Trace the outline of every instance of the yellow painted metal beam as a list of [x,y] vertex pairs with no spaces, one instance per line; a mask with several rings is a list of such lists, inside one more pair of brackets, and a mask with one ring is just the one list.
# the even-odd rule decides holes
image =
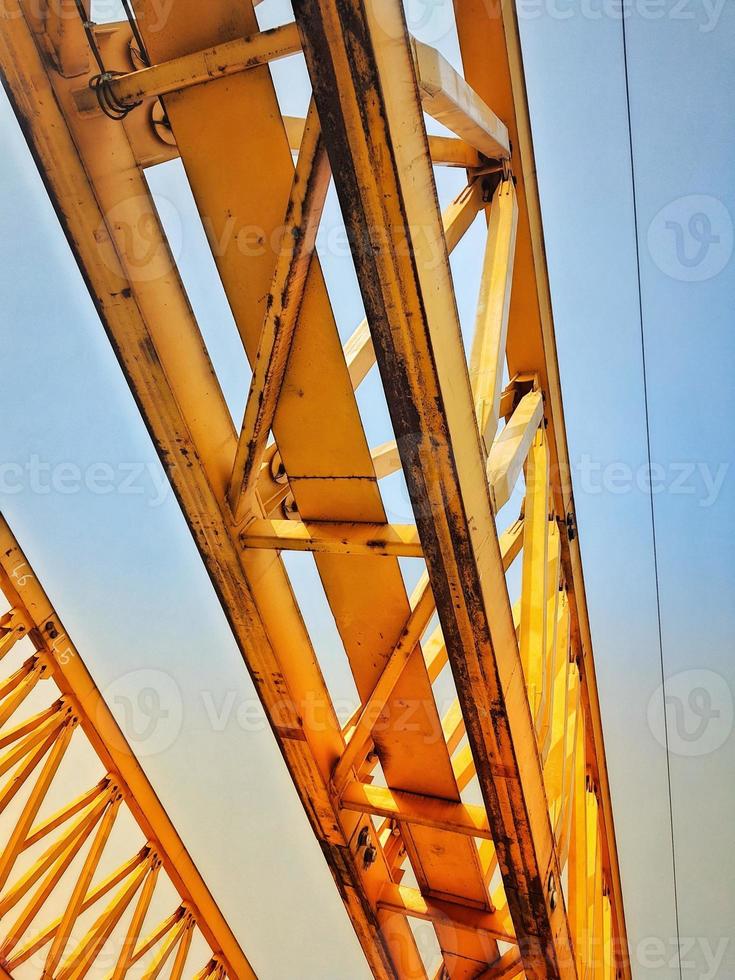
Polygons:
[[364,703],[343,753],[335,765],[332,777],[332,786],[339,796],[350,777],[350,772],[384,709],[399,680],[404,673],[436,609],[434,598],[428,580],[428,576],[424,575],[416,588],[411,610],[399,640],[387,661],[371,693]]
[[518,950],[514,948],[509,950],[494,964],[484,971],[478,976],[477,980],[511,980],[522,975],[523,971],[523,965],[521,956]]
[[353,781],[341,792],[340,803],[345,808],[384,817],[398,822],[428,826],[477,838],[490,839],[491,835],[484,807],[451,802],[388,789]]
[[409,917],[430,921],[437,919],[445,921],[457,930],[489,935],[495,939],[512,943],[516,942],[509,917],[497,911],[489,912],[440,899],[425,899],[417,889],[406,886],[388,885],[380,893],[379,906]]
[[[239,239],[244,218],[266,244],[277,241],[295,183],[291,151],[304,139],[305,121],[281,117],[266,65],[188,79],[115,125],[99,112],[78,112],[93,64],[80,23],[28,25],[17,16],[0,39],[0,63],[15,106],[255,682],[294,781],[375,977],[424,977],[426,969],[405,919],[407,904],[433,923],[447,974],[465,980],[502,965],[494,933],[461,928],[435,904],[513,917],[527,976],[575,976],[570,947],[585,922],[611,952],[624,934],[594,683],[580,595],[580,574],[566,477],[554,469],[565,449],[538,221],[534,217],[513,13],[505,4],[496,20],[479,8],[469,31],[472,0],[457,0],[457,17],[468,80],[408,37],[397,2],[300,0],[297,11],[368,317],[342,348],[317,258],[303,259],[296,281],[304,288],[285,331],[263,332],[268,298],[293,279],[293,256],[279,263],[276,246],[243,252]],[[250,420],[239,443],[142,176],[141,167],[180,153],[254,377]],[[172,81],[206,53],[257,34],[251,2],[176,0],[165,32],[151,30],[154,0],[135,0],[137,20],[157,72]],[[278,551],[312,551],[362,705],[342,731]],[[470,387],[446,257],[494,190]],[[74,701],[66,694],[57,707],[0,733],[1,767],[19,764],[26,780],[56,744]],[[377,358],[397,440],[369,452],[353,391]],[[34,883],[33,903],[58,873],[77,834],[92,833],[88,805],[72,801]],[[387,525],[377,479],[403,467],[418,527]],[[471,169],[468,187],[439,220],[431,169],[440,154]],[[558,891],[572,843],[591,898],[571,930]],[[573,835],[574,769],[594,777],[600,806],[586,813],[595,852]],[[83,965],[132,896],[126,890],[146,853],[104,888],[123,886],[79,953]],[[528,489],[519,520],[498,540],[492,512],[508,499],[525,463]],[[0,691],[0,715],[23,701],[47,667],[41,657]],[[107,64],[126,64],[129,30],[118,26],[94,30]],[[405,555],[426,560],[429,576],[410,603],[397,559]],[[504,576],[512,560],[524,553],[524,594],[511,615]],[[431,684],[449,662],[459,697],[441,713]],[[431,109],[464,138],[427,140],[420,114]],[[129,234],[145,222],[155,259],[141,267]],[[410,870],[419,886],[392,909],[382,899]],[[491,138],[496,161],[509,151],[511,134],[515,158],[502,168],[482,158],[477,146]],[[12,615],[0,623],[0,654],[22,635]],[[545,494],[534,488],[539,444],[552,475]],[[459,793],[477,778],[485,806],[465,809]],[[16,962],[54,937],[51,927],[14,954]],[[178,931],[168,950],[177,973],[186,937]],[[223,978],[223,965],[215,955],[202,974]],[[435,605],[441,625],[420,643]],[[604,969],[626,971],[624,955],[614,953]],[[505,886],[491,896],[487,889],[499,866]],[[86,910],[106,892],[98,888],[81,904]],[[379,762],[386,787],[369,784]],[[499,391],[506,353],[511,383]],[[499,438],[492,438],[500,416],[508,421]]]
[[411,45],[420,97],[424,110],[435,119],[490,159],[508,159],[510,155],[510,146],[507,127],[470,87],[466,81],[435,48],[411,37]]
[[[348,740],[345,750],[335,766],[332,778],[332,785],[336,793],[341,797],[350,777],[350,771],[364,752],[367,741],[384,708],[389,697],[407,666],[411,655],[418,644],[436,610],[435,602],[429,584],[428,576],[424,573],[418,583],[411,600],[411,611],[400,637],[373,690],[348,729]],[[505,571],[509,568],[521,549],[522,541],[523,522],[519,520],[500,537],[501,554]],[[441,654],[434,659],[446,662],[446,649],[442,644]],[[467,780],[462,775],[457,775],[460,791]],[[470,753],[471,772],[476,773]],[[447,746],[451,756],[453,749],[449,740]],[[462,735],[464,730],[462,719]]]
[[156,885],[157,879],[160,869],[160,865],[156,863],[150,869],[146,877],[141,891],[136,903],[133,915],[128,925],[115,968],[112,973],[110,980],[123,980],[131,964],[143,924],[148,913]]
[[[463,140],[452,137],[430,135],[428,139],[432,163],[436,166],[445,166],[466,169],[476,169],[482,167],[482,161],[480,155],[476,149]],[[302,139],[305,122],[305,118],[285,115],[283,120],[290,146],[293,151],[298,150]]]
[[543,418],[543,398],[540,391],[531,391],[521,399],[507,424],[491,447],[487,463],[487,474],[494,510],[499,510],[510,498],[528,456],[530,449]]
[[371,454],[377,479],[381,479],[394,473],[400,471],[402,466],[397,446],[395,439],[378,446],[371,450]]
[[[413,57],[398,4],[382,4],[379,19],[370,0],[336,4],[333,0],[298,0],[294,7],[345,220],[353,242],[353,255],[408,485],[415,503],[424,553],[503,874],[511,913],[522,945],[528,977],[574,977],[569,931],[563,905],[552,903],[547,888],[549,873],[560,876],[525,692],[519,684],[519,658],[485,474],[446,255],[437,266],[443,238],[419,104],[412,81]],[[500,760],[510,776],[501,785],[492,772]],[[377,230],[386,232],[377,249]]]
[[554,704],[554,687],[558,649],[561,596],[560,581],[560,532],[556,520],[549,520],[547,527],[548,540],[547,549],[546,592],[546,634],[543,659],[541,694],[536,713],[536,719],[539,747],[542,760],[546,759],[549,749],[551,730],[551,717]]
[[549,471],[548,448],[544,432],[536,428],[526,467],[526,491],[520,631],[520,652],[533,715],[535,717],[541,694],[542,679],[545,662],[547,623],[547,586],[549,526]]
[[[290,23],[173,59],[106,80],[107,93],[113,101],[122,106],[134,106],[143,100],[203,84],[263,65],[299,52],[301,45],[296,24]],[[95,108],[98,100],[83,89],[76,98],[78,108],[82,111]]]
[[254,519],[246,526],[240,537],[241,544],[245,549],[293,550],[347,556],[396,556],[420,558],[422,553],[417,529],[411,525],[354,523],[321,521],[311,522],[280,520]]
[[329,184],[329,167],[315,105],[312,99],[287,207],[275,271],[268,299],[234,464],[229,493],[230,506],[237,521],[251,510],[251,497],[255,490],[277,406],[303,300],[309,266],[315,249],[317,231]]
[[480,433],[488,452],[493,443],[499,420],[511,293],[518,211],[514,184],[512,178],[499,181],[490,205],[487,237],[474,335],[470,359],[470,377]]

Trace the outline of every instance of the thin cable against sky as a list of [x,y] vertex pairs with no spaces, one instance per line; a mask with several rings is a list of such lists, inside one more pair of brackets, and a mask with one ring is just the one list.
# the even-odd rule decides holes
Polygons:
[[[682,970],[677,881],[677,869],[674,826],[668,723],[666,711],[666,681],[663,643],[659,571],[653,481],[649,478],[649,492],[656,603],[657,626],[662,688],[664,737],[665,743],[668,802],[671,845],[674,907],[677,947],[678,977],[683,977]],[[650,476],[652,470],[652,459],[644,317],[643,309],[636,180],[632,125],[626,24],[627,14],[623,4],[621,18],[626,104],[629,144],[634,228],[638,307],[640,328],[647,463]]]

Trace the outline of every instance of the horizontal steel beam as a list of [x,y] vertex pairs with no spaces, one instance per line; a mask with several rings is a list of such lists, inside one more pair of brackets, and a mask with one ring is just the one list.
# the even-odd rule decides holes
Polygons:
[[[298,53],[302,48],[296,24],[290,23],[285,25],[260,32],[119,76],[113,76],[105,80],[108,95],[116,103],[122,106],[132,107],[147,99],[168,94],[232,75]],[[95,109],[98,101],[91,92],[81,89],[75,96],[79,111]]]
[[411,37],[411,43],[420,97],[424,111],[490,159],[508,160],[511,152],[507,127],[471,88],[466,81],[435,48]]
[[343,791],[340,797],[340,805],[345,808],[382,817],[404,823],[427,826],[473,837],[488,839],[492,837],[484,807],[447,801],[389,789],[353,781]]
[[379,907],[408,917],[431,921],[444,921],[456,929],[487,935],[497,940],[510,943],[517,943],[509,917],[497,911],[489,912],[442,899],[424,898],[418,890],[407,886],[387,885],[382,889],[378,901]]
[[[434,165],[467,169],[471,170],[483,166],[483,162],[477,150],[467,142],[458,138],[444,136],[428,135],[429,151]],[[302,139],[305,122],[303,117],[290,116],[286,115],[283,120],[291,149],[298,150]]]
[[250,522],[240,536],[241,545],[247,549],[290,550],[350,556],[395,556],[419,558],[423,555],[417,529],[412,525],[378,524],[335,522],[307,522],[284,520],[255,519]]

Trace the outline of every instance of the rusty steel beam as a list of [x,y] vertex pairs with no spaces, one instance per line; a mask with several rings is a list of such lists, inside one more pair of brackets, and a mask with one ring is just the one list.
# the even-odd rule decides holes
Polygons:
[[[555,901],[550,884],[561,879],[522,672],[464,358],[457,315],[415,79],[410,41],[399,4],[381,4],[379,14],[370,0],[297,0],[294,6],[335,181],[348,231],[366,312],[418,526],[428,570],[499,859],[509,905],[529,978],[576,977],[573,947],[564,905]],[[428,252],[446,257],[438,270]]]

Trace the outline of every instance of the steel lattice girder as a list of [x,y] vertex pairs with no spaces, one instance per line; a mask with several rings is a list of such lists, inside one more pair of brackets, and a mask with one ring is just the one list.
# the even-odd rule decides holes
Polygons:
[[[0,514],[0,590],[11,610],[0,618],[0,656],[4,659],[21,639],[30,638],[32,656],[0,684],[0,769],[7,778],[0,789],[0,811],[26,783],[33,787],[0,857],[0,915],[6,920],[12,910],[22,910],[0,944],[0,960],[9,973],[51,942],[44,969],[50,975],[65,977],[91,968],[104,946],[107,963],[112,949],[105,946],[115,924],[131,904],[137,908],[120,949],[113,949],[117,964],[111,976],[122,979],[145,954],[162,942],[156,957],[172,957],[172,976],[181,977],[196,926],[212,949],[208,970],[224,978],[255,978],[255,974],[167,815],[4,518]],[[58,767],[77,730],[97,756],[105,774],[100,782],[74,799],[74,785],[63,786],[61,808],[53,816],[36,819],[54,784]],[[99,882],[93,881],[120,806],[128,809],[144,835],[145,845],[115,873]],[[155,943],[139,937],[161,870],[177,891],[183,904],[160,926]],[[73,894],[54,906],[56,890],[75,857],[93,837],[94,841],[82,868],[77,869]],[[103,912],[78,946],[74,931],[86,908]],[[44,711],[26,714],[39,680],[43,689],[53,683]],[[15,869],[21,854],[44,840],[42,852],[32,851],[34,864],[21,874]],[[32,923],[39,914],[54,915],[66,907],[66,912],[42,929]]]
[[[426,918],[433,923],[450,976],[575,975],[570,930],[580,973],[590,964],[604,976],[629,975],[615,848],[577,544],[566,530],[572,505],[537,205],[532,167],[516,27],[511,3],[498,19],[458,2],[457,19],[468,76],[506,122],[516,146],[517,196],[506,180],[493,197],[478,335],[485,337],[473,381],[494,377],[495,388],[474,393],[485,440],[491,441],[498,413],[510,421],[490,449],[487,475],[456,333],[437,337],[437,316],[457,320],[446,261],[434,295],[422,275],[420,250],[411,240],[411,216],[425,217],[436,246],[443,242],[429,160],[492,170],[477,149],[507,157],[505,126],[443,59],[408,39],[398,8],[344,5],[339,12],[350,19],[349,46],[337,33],[318,42],[321,22],[337,16],[326,2],[298,8],[306,52],[370,320],[342,351],[316,258],[311,263],[273,426],[277,444],[266,451],[255,494],[243,500],[231,489],[237,439],[162,233],[143,276],[126,232],[155,215],[140,167],[181,153],[198,206],[218,242],[231,221],[260,226],[265,237],[284,220],[294,172],[289,150],[302,138],[303,122],[281,118],[266,66],[252,67],[204,84],[191,73],[212,62],[211,51],[249,38],[265,59],[292,31],[259,40],[251,9],[222,0],[207,6],[176,0],[167,22],[157,25],[152,3],[136,4],[140,27],[159,76],[189,81],[164,99],[173,133],[163,132],[155,101],[116,124],[88,107],[89,54],[81,26],[68,19],[61,34],[13,9],[4,24],[0,58],[7,87],[133,391],[161,453],[375,976],[425,976],[425,968],[404,917]],[[285,546],[312,550],[363,701],[361,711],[342,733],[277,551]],[[251,362],[260,348],[265,296],[277,286],[274,254],[246,259],[234,246],[218,249],[218,268]],[[377,352],[400,444],[369,452],[353,393]],[[419,531],[386,526],[374,465],[396,469],[401,456],[413,495]],[[490,505],[508,494],[527,457],[539,476],[538,502],[497,544]],[[478,181],[442,216],[447,247],[453,247],[481,205]],[[424,552],[430,574],[409,604],[395,556]],[[440,720],[430,686],[450,656],[460,700]],[[114,25],[95,32],[105,58],[125,68],[129,33]],[[523,597],[512,623],[503,574],[523,546]],[[377,152],[396,211],[382,208],[364,152],[365,141]],[[426,140],[420,122],[419,99],[463,140]],[[485,815],[461,804],[461,792],[474,776],[476,761],[487,808]],[[397,709],[409,699],[422,707],[416,732],[398,730]],[[373,254],[374,216],[389,218],[380,245],[410,244],[396,255]],[[418,645],[435,598],[443,628]],[[364,785],[378,753],[389,788]],[[288,491],[301,522],[274,520]],[[513,382],[499,397],[497,383],[506,346]],[[418,877],[418,891],[399,885],[406,855]],[[487,890],[499,857],[505,886],[491,896]],[[339,71],[345,98],[335,99],[324,81]],[[234,520],[227,498],[254,516],[252,524]],[[522,956],[498,953],[497,939],[518,942]],[[373,730],[365,718],[376,706],[388,723]],[[426,404],[428,391],[451,391],[439,406]],[[568,903],[561,899],[561,865],[569,870]],[[515,632],[520,633],[528,695],[523,684]],[[543,497],[551,468],[552,522]],[[386,818],[376,834],[362,813]],[[432,438],[439,448],[435,460],[420,450]],[[139,92],[140,73],[119,85]],[[496,55],[490,69],[477,37]],[[408,165],[391,170],[390,152]],[[416,315],[407,327],[403,299]],[[354,92],[354,76],[372,83]],[[379,40],[391,23],[391,45]],[[543,408],[546,436],[537,434]]]

